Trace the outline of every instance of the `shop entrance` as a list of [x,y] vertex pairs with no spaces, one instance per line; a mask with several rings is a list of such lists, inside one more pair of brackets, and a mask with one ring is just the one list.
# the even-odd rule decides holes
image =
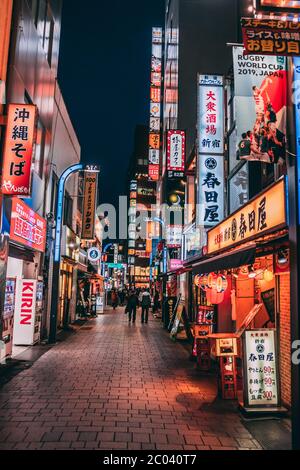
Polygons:
[[73,277],[73,267],[64,262],[60,274],[60,301],[59,314],[58,319],[59,317],[59,321],[58,328],[67,328],[70,322],[70,302],[72,297]]

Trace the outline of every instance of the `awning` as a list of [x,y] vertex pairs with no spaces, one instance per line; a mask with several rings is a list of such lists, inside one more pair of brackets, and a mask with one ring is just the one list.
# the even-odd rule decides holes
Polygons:
[[199,262],[192,265],[193,271],[197,274],[205,274],[226,269],[236,268],[245,265],[253,264],[255,260],[256,250],[256,244],[251,244],[244,248],[221,254]]
[[11,243],[9,243],[9,256],[13,258],[20,259],[27,262],[34,262],[34,252],[28,247],[21,247]]

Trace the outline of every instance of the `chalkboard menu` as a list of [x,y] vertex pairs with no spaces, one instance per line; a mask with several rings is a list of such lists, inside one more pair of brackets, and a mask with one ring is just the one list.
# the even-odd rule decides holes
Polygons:
[[262,299],[269,316],[272,323],[275,323],[275,289],[273,288],[271,289],[261,293],[261,297]]

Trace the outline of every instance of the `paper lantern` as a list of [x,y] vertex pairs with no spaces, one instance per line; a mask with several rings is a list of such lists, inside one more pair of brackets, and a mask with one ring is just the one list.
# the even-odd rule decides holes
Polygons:
[[273,280],[274,276],[273,272],[268,269],[267,268],[264,272],[264,280],[267,282],[271,282]]
[[206,275],[202,275],[201,278],[200,282],[200,286],[202,290],[206,291],[208,287],[208,276]]
[[210,290],[210,303],[216,305],[217,305],[223,302],[224,298],[224,292],[218,292],[216,288],[214,288]]
[[214,273],[210,273],[208,276],[208,279],[207,284],[209,288],[214,288],[216,285],[216,281],[217,279],[215,274]]
[[194,280],[194,284],[198,287],[200,286],[200,282],[201,280],[200,275],[195,275]]
[[228,286],[227,276],[221,275],[217,277],[216,286],[216,288],[217,292],[222,293],[220,292],[225,292]]

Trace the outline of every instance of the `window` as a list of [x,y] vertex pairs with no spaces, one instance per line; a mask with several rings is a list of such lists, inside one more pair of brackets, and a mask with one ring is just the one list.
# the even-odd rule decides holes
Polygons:
[[47,56],[47,60],[50,66],[52,62],[53,42],[54,36],[54,20],[52,12],[48,1],[44,0],[31,0],[31,9],[35,24],[37,28],[38,34],[42,42],[42,44]]
[[71,197],[70,196],[66,190],[64,204],[64,224],[71,228],[72,228],[73,210],[73,202]]
[[46,138],[46,130],[40,119],[38,121],[37,128],[36,139],[34,155],[34,171],[42,178],[43,174],[44,164],[45,144]]

